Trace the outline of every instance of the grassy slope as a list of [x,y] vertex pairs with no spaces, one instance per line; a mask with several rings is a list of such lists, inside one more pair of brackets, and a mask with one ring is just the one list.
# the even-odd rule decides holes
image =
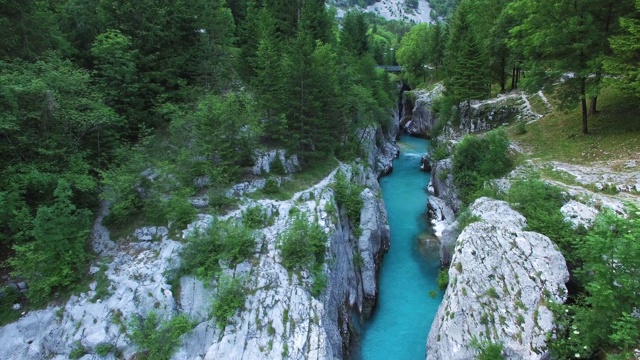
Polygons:
[[564,112],[556,110],[544,116],[537,122],[527,125],[527,133],[523,135],[511,135],[512,140],[520,144],[531,153],[530,158],[544,160],[553,160],[579,164],[587,164],[597,161],[632,159],[640,160],[640,99],[625,95],[616,89],[605,87],[598,100],[599,113],[589,119],[590,135],[582,135],[581,130],[581,113],[579,108]]

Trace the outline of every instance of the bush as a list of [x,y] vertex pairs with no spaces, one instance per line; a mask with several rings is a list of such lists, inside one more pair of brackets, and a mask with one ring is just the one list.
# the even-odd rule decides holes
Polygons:
[[437,280],[436,280],[438,287],[438,289],[444,292],[447,288],[448,287],[449,279],[448,269],[440,269],[438,273]]
[[319,297],[326,288],[328,281],[327,275],[325,273],[322,265],[318,265],[314,267],[313,275],[314,279],[310,291],[312,296]]
[[483,188],[484,182],[488,180],[498,178],[507,174],[513,167],[513,162],[509,155],[509,140],[504,129],[492,130],[483,137],[469,135],[465,136],[461,142],[457,145],[453,155],[453,174],[454,182],[459,192],[461,200],[467,204],[475,200],[474,193]]
[[286,171],[285,167],[280,157],[280,153],[276,151],[276,156],[274,160],[270,165],[270,172],[277,175],[285,175]]
[[217,292],[212,301],[212,315],[215,317],[217,325],[222,329],[228,324],[229,319],[233,317],[237,311],[244,308],[245,298],[245,280],[240,278],[231,278],[224,276],[220,281]]
[[197,214],[197,210],[187,199],[191,194],[191,190],[182,190],[168,196],[158,194],[158,195],[145,200],[145,212],[152,220],[162,224],[170,224],[173,229],[182,229],[186,228],[188,224],[194,220]]
[[7,261],[14,270],[12,274],[17,277],[22,277],[29,286],[27,297],[35,303],[43,303],[53,291],[70,287],[77,284],[85,274],[89,259],[87,247],[91,229],[93,215],[89,210],[76,208],[71,201],[72,192],[69,184],[61,179],[54,193],[56,200],[51,206],[42,205],[38,207],[37,214],[34,220],[32,233],[33,241],[14,245],[15,255]]
[[96,346],[96,352],[99,356],[104,357],[108,355],[110,353],[114,352],[116,348],[113,344],[109,343],[101,343]]
[[74,360],[79,359],[88,353],[86,349],[79,341],[74,344],[74,346],[69,354],[69,359]]
[[268,177],[270,178],[266,179],[264,188],[262,189],[263,193],[272,195],[278,193],[280,189],[278,181],[274,178],[272,177]]
[[449,157],[449,153],[447,149],[446,145],[442,144],[433,149],[432,156],[433,160],[438,161],[438,160],[442,160],[448,157]]
[[279,244],[281,252],[283,265],[290,271],[298,269],[310,269],[315,265],[322,264],[324,260],[327,237],[322,228],[315,222],[310,223],[306,219],[306,214],[298,214],[294,219],[292,225],[279,237]]
[[482,220],[479,216],[472,215],[471,211],[467,208],[464,208],[460,213],[457,218],[458,224],[458,230],[460,231],[464,230],[469,224]]
[[584,287],[583,292],[575,295],[575,304],[557,305],[552,308],[558,325],[550,343],[550,348],[554,358],[565,358],[579,352],[581,357],[587,358],[591,356],[609,359],[608,354],[619,354],[630,353],[640,345],[640,322],[635,314],[640,306],[640,300],[637,295],[640,291],[640,283],[637,275],[640,271],[640,209],[636,206],[630,205],[626,210],[629,218],[623,218],[608,210],[600,212],[590,232],[582,239],[574,244],[577,257],[576,263],[581,265],[575,273]]
[[564,216],[560,210],[564,203],[564,198],[559,188],[545,183],[539,179],[529,178],[528,179],[514,182],[510,188],[507,198],[508,202],[518,211],[527,218],[527,230],[538,232],[545,235],[558,245],[567,259],[571,260],[575,258],[572,244],[576,235],[570,224],[564,221]]
[[480,360],[501,360],[505,359],[502,353],[504,346],[500,343],[494,343],[490,340],[484,342],[480,342],[477,338],[473,338],[471,345],[473,348],[477,349],[480,353],[477,359]]
[[518,122],[517,122],[514,128],[514,133],[517,135],[522,135],[527,133],[526,124],[524,121],[520,121]]
[[246,208],[243,214],[242,222],[246,226],[251,229],[259,229],[265,227],[267,224],[267,217],[262,207],[258,206],[253,206]]
[[338,205],[344,207],[346,210],[347,216],[352,223],[354,228],[359,226],[360,215],[363,205],[363,200],[360,195],[363,189],[363,187],[347,180],[345,175],[338,171],[335,178],[335,184],[334,188]]
[[153,311],[148,314],[146,318],[138,317],[134,317],[129,323],[130,332],[126,335],[140,348],[135,357],[140,360],[169,360],[179,342],[179,338],[185,333],[191,330],[194,324],[183,314],[177,316],[167,321],[158,318],[157,314]]
[[182,272],[194,274],[202,279],[209,279],[215,276],[220,270],[220,260],[228,261],[233,265],[249,257],[255,249],[255,237],[252,231],[239,222],[230,220],[228,221],[217,221],[208,229],[204,232],[192,236],[182,252],[181,257],[183,259],[182,268]]
[[20,311],[13,310],[12,306],[15,304],[20,302],[20,293],[15,289],[11,287],[3,287],[1,291],[4,295],[0,295],[0,326],[4,325],[17,319],[20,315]]

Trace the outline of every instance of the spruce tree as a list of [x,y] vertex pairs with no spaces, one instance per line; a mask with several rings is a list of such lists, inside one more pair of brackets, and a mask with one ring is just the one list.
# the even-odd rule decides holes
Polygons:
[[480,42],[477,38],[469,18],[469,1],[465,0],[459,5],[452,22],[448,44],[445,57],[447,76],[445,80],[445,87],[448,95],[453,99],[455,103],[466,102],[469,109],[470,101],[485,98],[489,93],[489,79],[487,62]]

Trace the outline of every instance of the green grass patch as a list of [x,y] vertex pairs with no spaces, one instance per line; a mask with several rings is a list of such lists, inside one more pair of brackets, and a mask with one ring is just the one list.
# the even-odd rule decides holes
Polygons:
[[550,112],[550,110],[547,105],[541,97],[540,97],[537,93],[532,95],[527,98],[531,107],[532,111],[538,114],[544,115]]
[[640,103],[636,98],[626,95],[618,90],[610,87],[604,87],[598,99],[599,113],[589,118],[588,122],[590,134],[586,135],[581,133],[581,109],[577,108],[566,112],[555,111],[545,116],[538,121],[527,126],[527,133],[513,138],[533,152],[531,157],[546,160],[554,160],[580,164],[587,164],[597,161],[604,161],[630,158],[637,155],[640,148]]

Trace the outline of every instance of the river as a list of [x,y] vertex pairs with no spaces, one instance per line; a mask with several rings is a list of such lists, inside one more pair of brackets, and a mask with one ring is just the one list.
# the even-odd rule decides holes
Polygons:
[[428,230],[429,225],[426,216],[428,194],[426,190],[429,180],[429,174],[419,171],[420,158],[425,152],[428,144],[426,140],[404,136],[398,143],[401,153],[400,157],[394,161],[394,172],[380,180],[384,200],[389,219],[391,234],[391,246],[382,263],[379,280],[379,294],[377,306],[370,320],[364,324],[359,349],[355,349],[354,360],[416,360],[425,358],[426,342],[431,324],[442,299],[442,293],[438,290],[435,298],[430,297],[430,291],[437,290],[436,280],[439,266],[439,260],[437,252],[427,253],[421,248],[418,236]]

